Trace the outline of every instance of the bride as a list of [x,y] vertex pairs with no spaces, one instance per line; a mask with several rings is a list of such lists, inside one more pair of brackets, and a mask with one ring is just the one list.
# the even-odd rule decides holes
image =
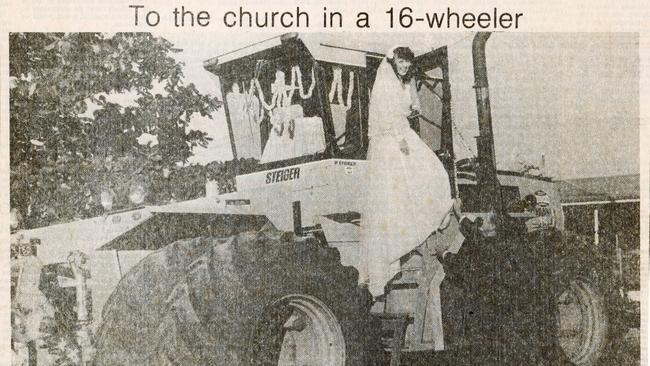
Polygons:
[[362,255],[365,260],[361,272],[361,280],[368,284],[369,291],[375,296],[381,295],[387,282],[399,271],[399,259],[422,243],[439,228],[453,206],[448,175],[439,159],[410,127],[407,117],[419,111],[419,106],[412,65],[414,58],[413,52],[407,47],[395,47],[389,51],[378,69],[370,100],[368,130],[369,141],[368,156],[367,194],[362,231]]

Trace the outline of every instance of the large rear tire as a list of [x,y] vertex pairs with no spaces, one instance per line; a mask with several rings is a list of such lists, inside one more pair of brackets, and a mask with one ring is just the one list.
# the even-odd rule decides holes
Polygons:
[[290,234],[269,230],[256,233],[244,233],[227,239],[199,238],[176,242],[148,256],[122,279],[103,310],[103,322],[97,334],[95,365],[285,365],[365,365],[371,363],[366,355],[373,338],[365,332],[373,326],[369,316],[370,296],[357,287],[358,273],[354,268],[341,266],[338,251],[311,239],[298,238]]

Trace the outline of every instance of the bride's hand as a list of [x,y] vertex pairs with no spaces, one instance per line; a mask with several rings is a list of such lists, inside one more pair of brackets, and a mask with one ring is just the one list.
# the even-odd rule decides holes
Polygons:
[[407,118],[411,118],[419,116],[421,112],[418,105],[412,105],[410,107],[409,105],[409,110],[407,111],[406,116]]
[[399,143],[399,148],[402,153],[406,155],[409,155],[410,152],[408,144],[405,139],[402,139]]

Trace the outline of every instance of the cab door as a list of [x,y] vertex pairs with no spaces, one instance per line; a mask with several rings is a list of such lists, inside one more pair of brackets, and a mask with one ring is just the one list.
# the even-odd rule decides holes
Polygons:
[[455,181],[455,157],[453,147],[453,139],[451,113],[451,93],[449,80],[448,67],[447,47],[442,47],[417,57],[414,63],[416,83],[421,110],[418,115],[409,118],[411,128],[415,131],[431,150],[438,155],[448,173],[453,197],[457,196]]
[[[453,139],[451,113],[451,93],[449,79],[447,46],[426,53],[416,57],[414,63],[416,83],[421,110],[420,114],[409,118],[410,126],[433,152],[439,157],[448,173],[453,197],[457,197],[457,190],[455,182],[455,156],[453,148]],[[378,68],[385,56],[378,54],[368,54],[366,58],[366,69],[367,91],[364,105],[369,104],[369,99]],[[364,111],[364,128],[365,144],[367,147],[367,107]]]

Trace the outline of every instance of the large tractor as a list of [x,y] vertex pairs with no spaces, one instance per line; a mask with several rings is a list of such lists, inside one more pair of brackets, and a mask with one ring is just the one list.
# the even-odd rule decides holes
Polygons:
[[[457,161],[454,151],[452,109],[473,107],[453,105],[447,46],[417,56],[414,62],[421,112],[409,119],[411,126],[439,157],[448,172],[454,198],[461,198],[464,217],[454,229],[431,237],[400,260],[400,272],[385,285],[384,295],[374,299],[359,282],[358,269],[365,259],[359,246],[368,141],[368,101],[382,54],[304,40],[298,34],[286,34],[207,60],[203,67],[219,77],[234,161],[255,161],[239,168],[234,192],[220,194],[215,183],[207,182],[205,197],[190,201],[113,213],[97,218],[15,233],[13,238],[36,247],[36,255],[45,266],[60,266],[59,284],[73,286],[83,362],[98,365],[325,365],[475,364],[554,364],[595,365],[604,354],[615,330],[611,320],[618,303],[610,301],[609,268],[592,246],[564,232],[560,202],[553,180],[496,169],[484,46],[490,33],[478,33],[473,40],[473,68],[479,128],[476,159]],[[461,233],[465,239],[460,249],[442,252]]]

